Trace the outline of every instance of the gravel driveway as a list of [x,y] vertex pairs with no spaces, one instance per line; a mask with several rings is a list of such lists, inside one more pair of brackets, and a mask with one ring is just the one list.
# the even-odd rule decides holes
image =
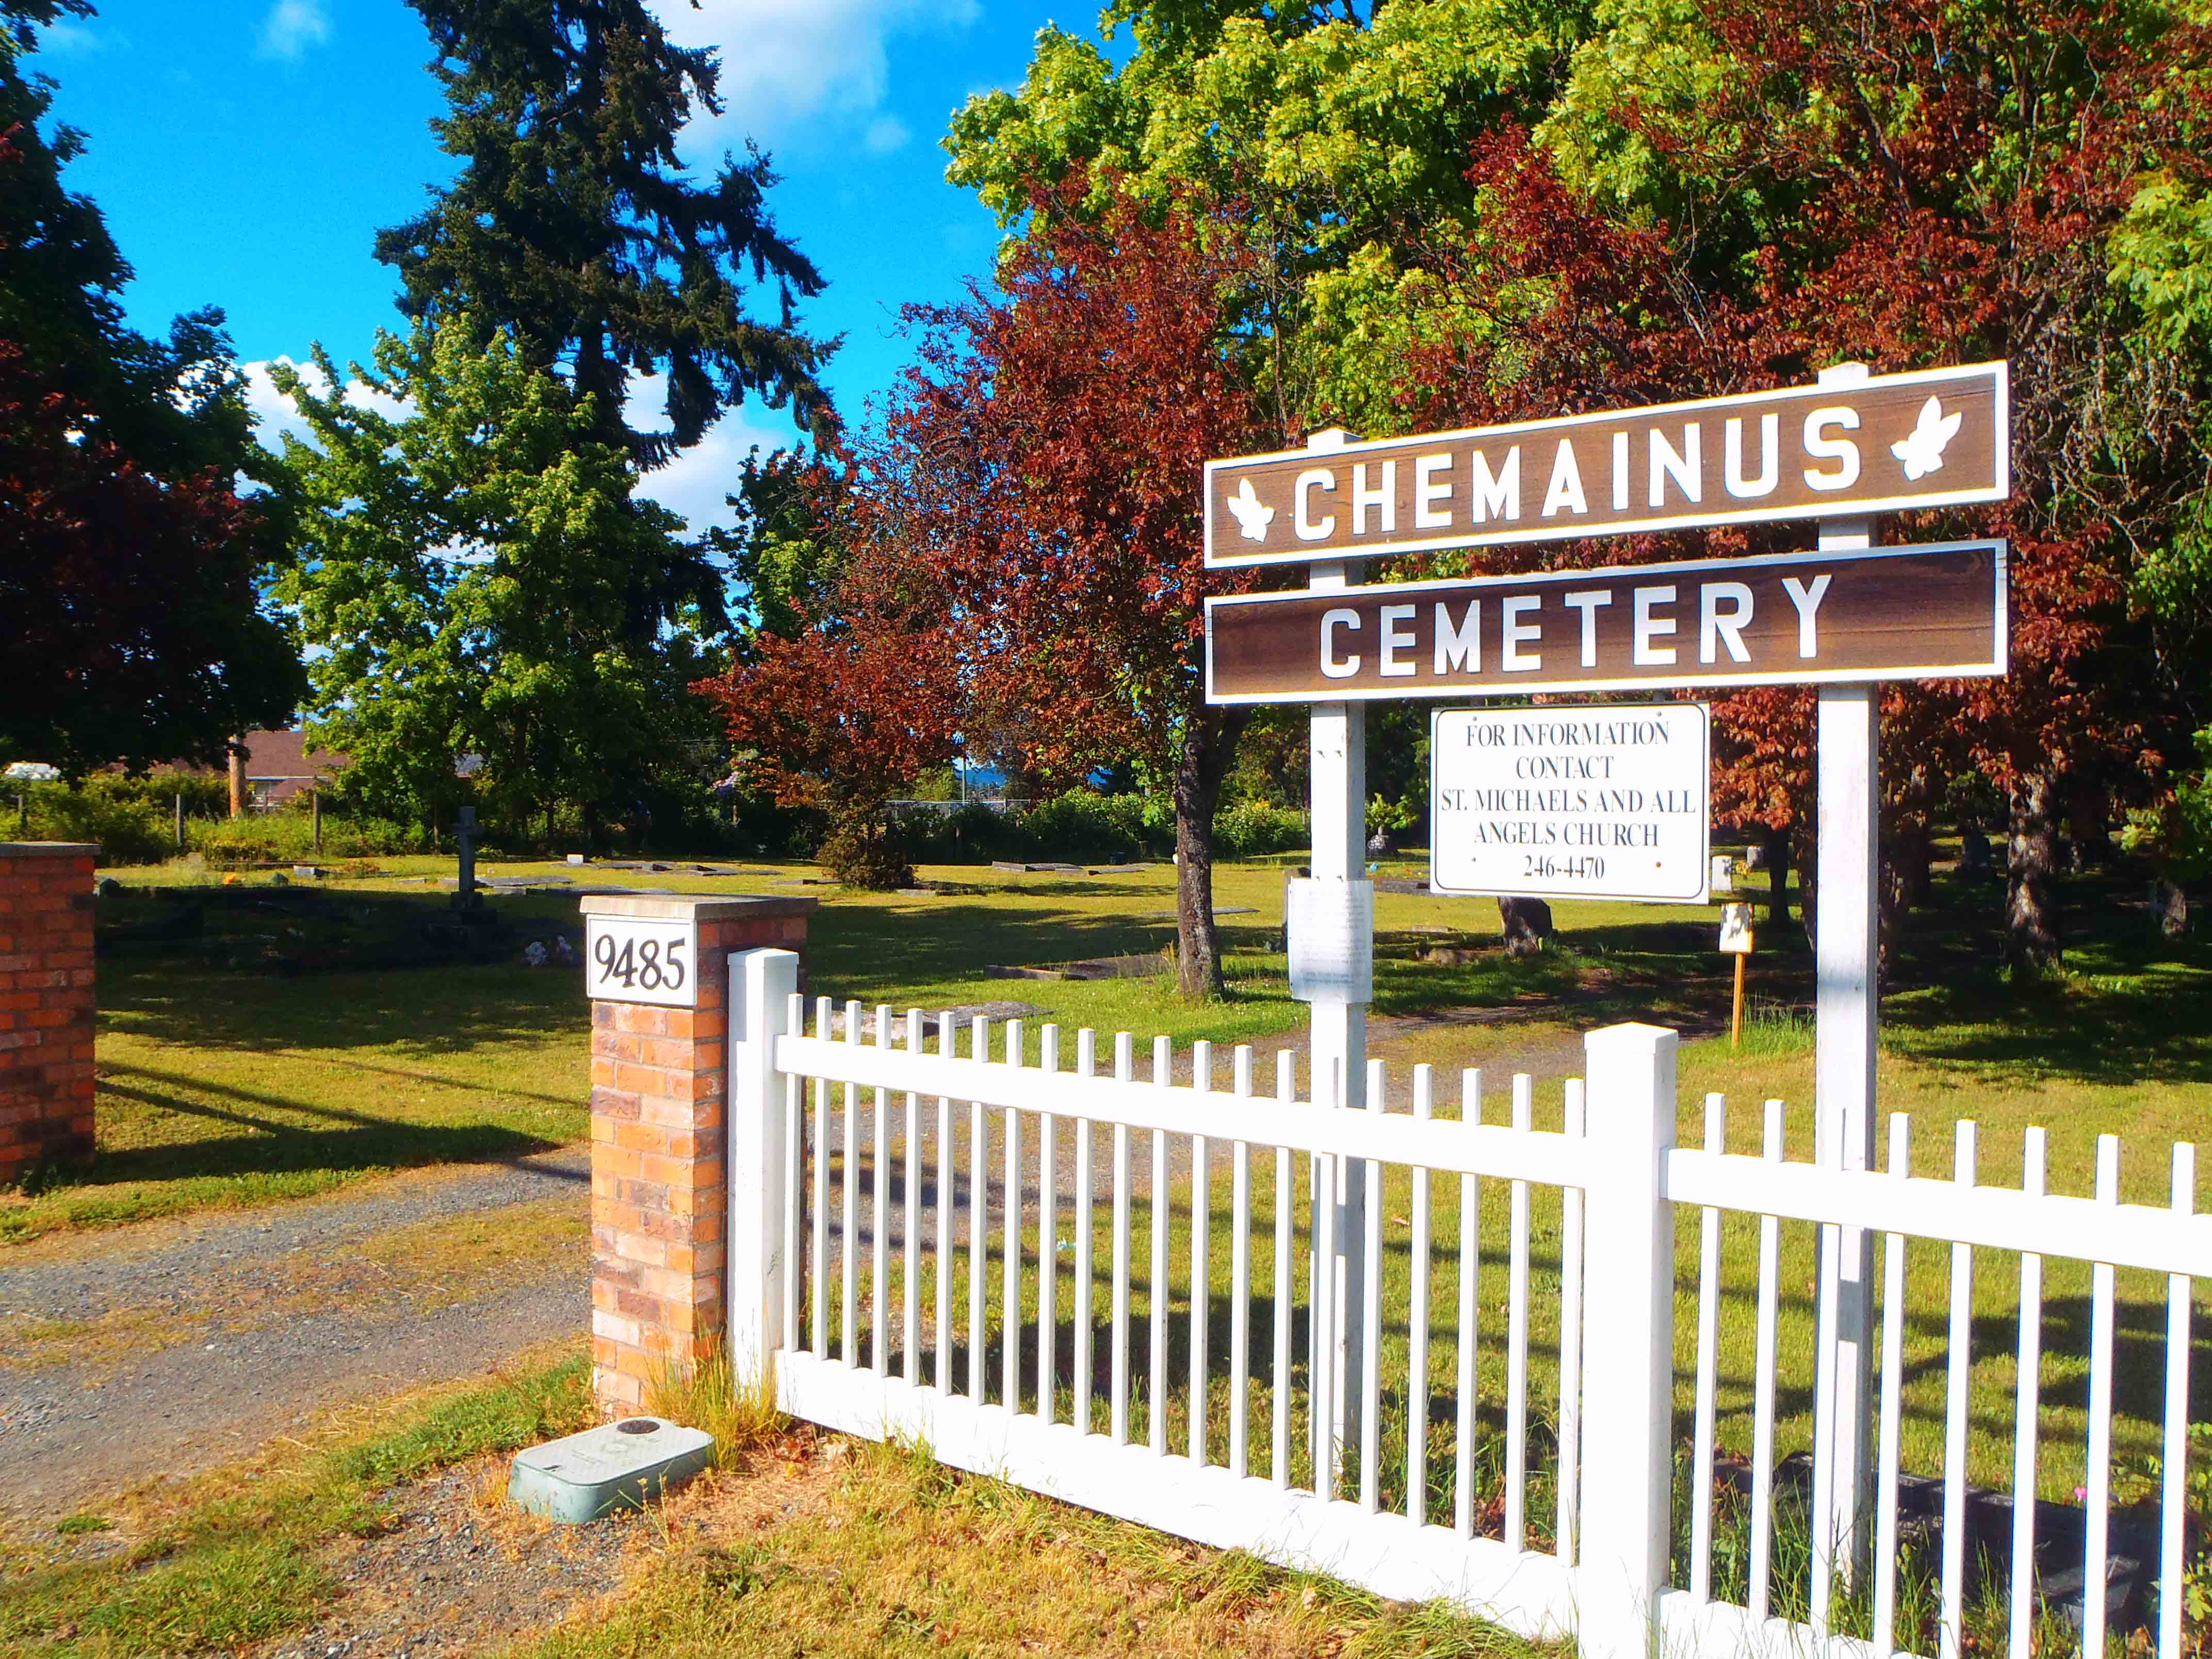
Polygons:
[[[194,1473],[285,1432],[322,1408],[495,1366],[538,1341],[579,1335],[587,1322],[589,1147],[579,1146],[509,1164],[409,1173],[316,1200],[38,1241],[0,1257],[0,1516],[52,1517],[139,1480]],[[468,1261],[470,1232],[526,1223],[540,1236],[575,1235],[577,1248],[534,1251],[528,1261],[474,1272]],[[408,1261],[416,1240],[437,1245],[456,1261]]]

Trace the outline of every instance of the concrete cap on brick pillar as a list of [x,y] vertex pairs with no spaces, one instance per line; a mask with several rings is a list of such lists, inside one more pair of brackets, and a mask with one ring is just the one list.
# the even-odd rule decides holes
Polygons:
[[665,894],[586,895],[579,900],[582,914],[690,919],[703,922],[784,918],[809,915],[819,907],[819,900],[810,897]]
[[45,858],[97,857],[100,850],[99,844],[53,842],[0,842],[0,858]]

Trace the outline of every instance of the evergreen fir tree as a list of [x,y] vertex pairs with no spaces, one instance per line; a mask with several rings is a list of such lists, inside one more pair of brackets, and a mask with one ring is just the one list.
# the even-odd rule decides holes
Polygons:
[[[697,441],[716,416],[749,395],[793,410],[800,426],[826,438],[835,418],[816,374],[835,343],[813,340],[796,327],[792,305],[823,288],[817,268],[774,228],[764,198],[776,175],[756,149],[743,161],[726,155],[711,187],[695,183],[677,155],[677,137],[695,109],[722,113],[714,54],[674,45],[642,0],[410,0],[428,24],[450,112],[433,124],[445,150],[465,161],[459,177],[418,217],[379,234],[376,254],[401,272],[408,315],[431,323],[466,313],[483,329],[509,329],[533,365],[562,371],[578,396],[592,398],[603,437],[623,441],[648,469]],[[667,430],[634,433],[623,416],[632,375],[665,372]],[[775,294],[775,322],[747,315],[747,280]]]

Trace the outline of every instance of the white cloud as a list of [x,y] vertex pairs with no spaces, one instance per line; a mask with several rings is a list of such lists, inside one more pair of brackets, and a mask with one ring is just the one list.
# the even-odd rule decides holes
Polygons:
[[260,47],[263,55],[289,59],[299,59],[309,47],[325,43],[332,32],[323,0],[276,0],[261,29]]
[[[636,494],[654,501],[684,518],[695,534],[715,525],[728,526],[735,520],[725,498],[736,491],[743,458],[757,445],[764,457],[777,449],[799,449],[803,438],[781,411],[749,409],[725,415],[709,428],[700,441],[642,479]],[[665,429],[665,417],[661,407],[665,393],[664,376],[642,377],[633,381],[626,413],[632,426],[640,430]]]
[[[725,498],[736,490],[744,457],[757,445],[764,456],[776,450],[802,448],[803,437],[780,411],[747,410],[725,416],[709,428],[701,441],[641,481],[637,493],[683,516],[695,534],[714,525],[726,526],[735,521]],[[284,358],[245,362],[246,401],[255,420],[258,441],[270,450],[281,453],[283,435],[308,441],[309,428],[292,400],[278,391],[270,371],[274,362],[296,368],[312,386],[320,382],[316,368]],[[665,428],[665,379],[655,374],[634,380],[626,413],[635,428],[647,430]],[[348,385],[348,401],[398,420],[409,416],[409,404],[356,380]]]
[[[246,380],[245,400],[254,419],[258,441],[271,452],[281,453],[283,435],[309,441],[309,428],[292,400],[278,390],[270,372],[272,362],[280,362],[298,371],[311,386],[320,386],[320,374],[313,364],[301,364],[288,357],[248,362],[240,366]],[[410,412],[407,402],[372,390],[364,383],[356,380],[349,383],[346,400],[358,407],[374,410],[392,418],[404,418]]]
[[107,28],[96,28],[86,22],[63,18],[45,26],[39,34],[40,49],[64,56],[83,56],[129,46],[127,38]]
[[870,123],[864,137],[864,146],[871,155],[882,155],[895,152],[907,143],[911,135],[906,125],[895,116],[886,114],[878,117]]
[[[889,85],[887,38],[895,33],[967,27],[980,16],[978,0],[702,0],[696,8],[685,0],[653,0],[670,37],[682,46],[715,49],[722,64],[720,88],[728,108],[722,121],[696,123],[691,137],[699,148],[734,148],[745,136],[775,143],[803,124],[829,118],[840,126],[864,127],[885,99]],[[874,131],[868,128],[870,148],[876,149]]]

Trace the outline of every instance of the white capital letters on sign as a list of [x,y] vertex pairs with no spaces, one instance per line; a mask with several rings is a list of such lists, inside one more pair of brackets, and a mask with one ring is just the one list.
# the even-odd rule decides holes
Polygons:
[[593,914],[586,917],[586,982],[591,1000],[690,1008],[699,1006],[696,922],[693,921]]
[[1709,714],[1704,704],[1673,703],[1437,711],[1431,731],[1431,888],[1438,892],[1701,903],[1710,896]]

